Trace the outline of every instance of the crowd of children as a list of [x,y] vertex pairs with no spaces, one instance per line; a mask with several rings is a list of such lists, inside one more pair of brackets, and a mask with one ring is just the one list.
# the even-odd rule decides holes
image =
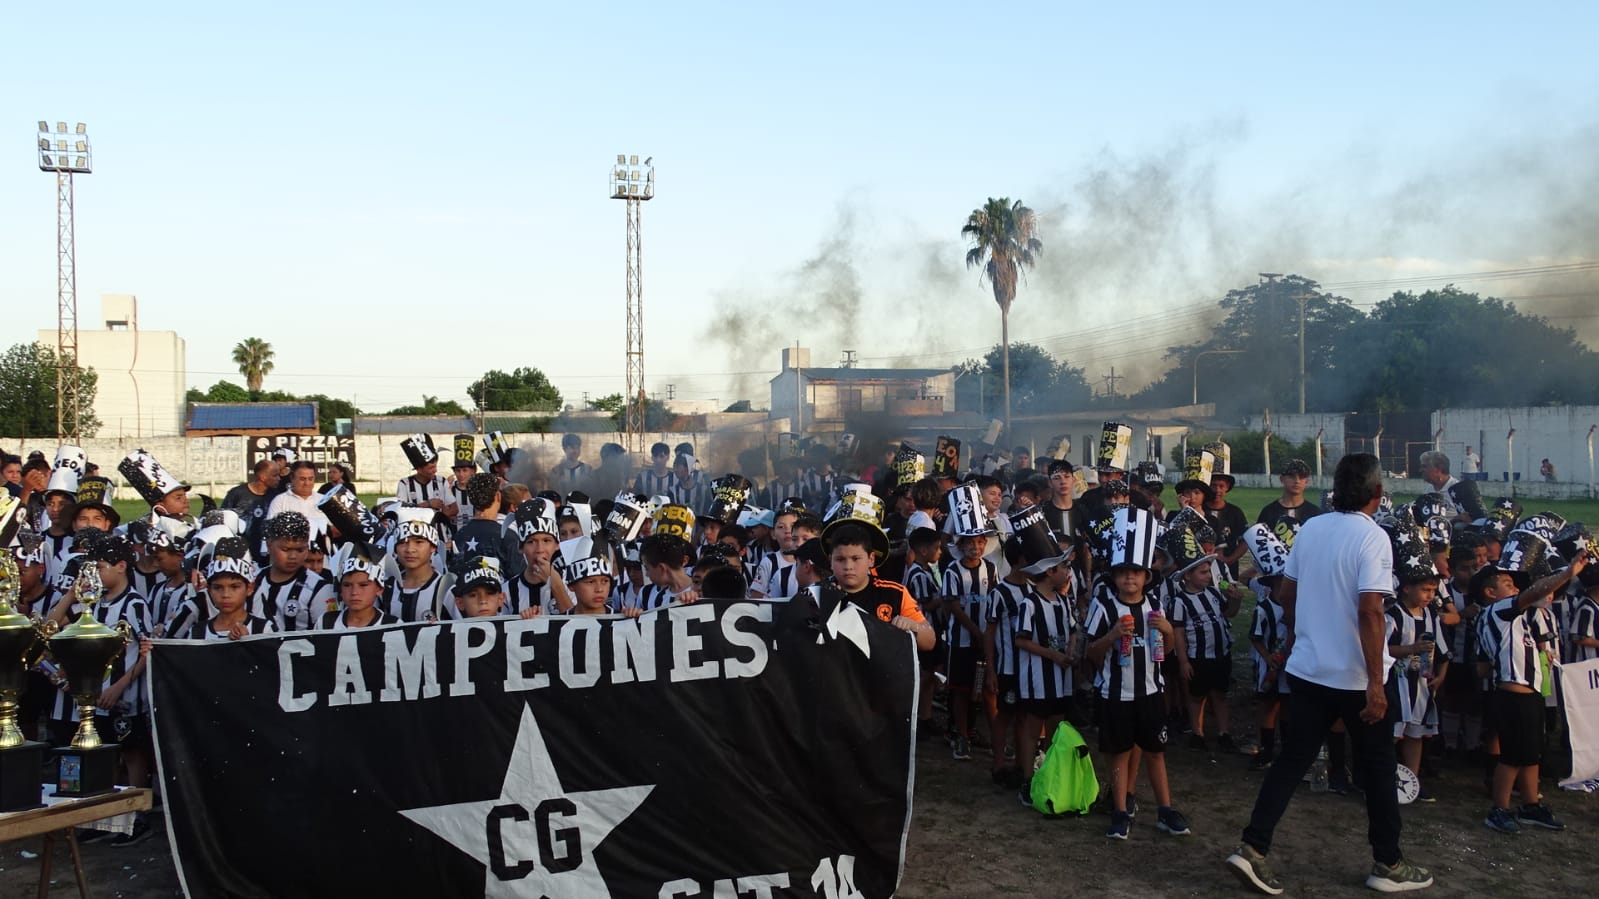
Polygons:
[[[226,640],[272,633],[504,615],[638,614],[704,597],[791,600],[825,585],[883,621],[913,633],[921,654],[920,737],[947,740],[954,760],[974,759],[986,746],[992,781],[1036,808],[1033,772],[1061,722],[1096,733],[1111,839],[1128,839],[1136,814],[1134,783],[1142,771],[1156,800],[1155,829],[1178,836],[1193,830],[1175,803],[1164,755],[1178,734],[1213,761],[1244,752],[1255,769],[1271,766],[1286,716],[1292,611],[1275,599],[1299,526],[1323,510],[1306,499],[1309,467],[1295,459],[1281,469],[1282,495],[1251,525],[1225,497],[1234,481],[1211,448],[1192,453],[1168,514],[1161,467],[1128,461],[1124,426],[1107,425],[1097,464],[1087,473],[1063,458],[962,477],[906,447],[861,470],[848,457],[785,459],[764,489],[740,472],[709,480],[688,445],[652,447],[651,463],[613,498],[591,499],[576,437],[548,480],[568,489],[537,491],[508,479],[517,452],[495,433],[474,459],[458,439],[453,479],[440,478],[431,437],[416,434],[401,443],[415,470],[371,509],[354,496],[351,471],[312,492],[313,475],[285,449],[228,496],[235,506],[189,512],[188,488],[141,449],[117,467],[152,512],[124,524],[76,446],[28,463],[49,473],[5,506],[22,575],[21,605],[64,622],[78,613],[81,568],[94,564],[106,591],[93,613],[107,625],[126,620],[140,638]],[[1588,530],[1548,513],[1526,516],[1512,500],[1487,508],[1454,483],[1381,515],[1392,540],[1395,581],[1385,623],[1398,706],[1393,738],[1426,803],[1439,764],[1481,764],[1491,804],[1484,821],[1495,831],[1564,826],[1536,797],[1547,729],[1561,745],[1549,663],[1599,658],[1599,578],[1587,569]],[[148,783],[150,749],[136,644],[107,676],[98,725],[125,745],[129,782]],[[40,674],[23,710],[65,734],[77,713],[61,692]],[[1251,684],[1259,728],[1253,747],[1233,733],[1234,681]],[[1349,783],[1347,749],[1336,732],[1327,742],[1327,789],[1392,787]],[[1238,647],[1233,635],[1247,601],[1253,612]],[[1235,679],[1234,658],[1247,657],[1251,675]]]

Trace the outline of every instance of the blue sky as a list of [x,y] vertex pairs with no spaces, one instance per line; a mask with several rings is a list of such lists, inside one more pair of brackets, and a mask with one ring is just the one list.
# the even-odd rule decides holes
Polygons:
[[[821,365],[850,347],[875,364],[941,365],[977,354],[1000,335],[992,299],[960,265],[962,219],[988,195],[1020,196],[1044,214],[1046,259],[1018,298],[1012,330],[1086,366],[1146,372],[1213,300],[1263,270],[1299,272],[1332,284],[1581,261],[1593,243],[1593,156],[1599,77],[1590,45],[1599,17],[1592,5],[1346,4],[1308,12],[1292,5],[880,4],[733,5],[484,3],[447,12],[438,4],[122,4],[91,2],[65,26],[51,5],[16,5],[7,13],[0,112],[0,293],[15,342],[54,322],[53,179],[37,170],[31,135],[39,118],[89,122],[97,170],[78,184],[79,292],[84,321],[96,321],[99,293],[137,293],[144,328],[180,331],[193,385],[237,376],[227,358],[235,341],[258,335],[278,350],[269,388],[342,395],[377,410],[432,394],[457,398],[484,369],[537,365],[573,400],[621,389],[623,374],[623,207],[607,198],[606,171],[617,152],[655,156],[660,196],[643,209],[648,388],[726,402],[763,384],[781,345],[805,341]],[[1588,288],[1568,278],[1482,283],[1582,330],[1588,319],[1565,308]],[[1357,303],[1379,300],[1391,286],[1346,291]]]

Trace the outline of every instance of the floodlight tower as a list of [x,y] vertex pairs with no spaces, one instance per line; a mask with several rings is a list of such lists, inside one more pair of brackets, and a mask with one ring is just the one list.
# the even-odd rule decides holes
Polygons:
[[646,419],[643,349],[641,235],[640,211],[642,202],[653,198],[655,183],[653,157],[646,157],[641,164],[638,155],[618,154],[610,178],[611,198],[626,201],[626,382],[624,430],[629,451],[643,451]]
[[70,135],[66,122],[56,122],[53,134],[47,121],[38,121],[39,166],[42,171],[55,173],[57,181],[58,334],[56,377],[57,381],[57,435],[59,440],[76,443],[80,437],[80,407],[79,380],[76,369],[78,358],[78,326],[75,266],[74,174],[90,174],[92,167],[92,155],[85,123],[78,122]]

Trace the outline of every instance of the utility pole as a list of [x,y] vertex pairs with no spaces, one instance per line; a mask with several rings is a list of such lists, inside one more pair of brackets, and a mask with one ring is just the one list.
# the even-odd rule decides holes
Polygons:
[[1103,379],[1106,385],[1107,395],[1113,402],[1117,399],[1116,385],[1117,381],[1124,379],[1125,376],[1118,376],[1115,372],[1114,366],[1112,366],[1108,375],[1104,376]]
[[666,385],[667,401],[675,400],[675,390],[676,386],[675,383],[670,383]]
[[1299,413],[1304,414],[1306,410],[1306,376],[1305,353],[1305,311],[1307,301],[1311,298],[1310,294],[1301,292],[1294,297],[1298,304],[1299,318]]

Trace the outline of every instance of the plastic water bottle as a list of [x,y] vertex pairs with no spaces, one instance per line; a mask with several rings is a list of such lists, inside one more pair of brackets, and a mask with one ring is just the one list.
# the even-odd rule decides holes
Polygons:
[[[1120,664],[1124,667],[1131,667],[1132,663],[1133,638],[1132,634],[1123,634],[1120,645]],[[1133,615],[1123,615],[1120,623],[1126,628],[1131,628],[1136,624]]]
[[1148,618],[1150,625],[1148,638],[1150,642],[1152,660],[1157,664],[1165,662],[1164,638],[1162,632],[1154,626],[1163,616],[1161,610],[1155,609],[1148,612]]

